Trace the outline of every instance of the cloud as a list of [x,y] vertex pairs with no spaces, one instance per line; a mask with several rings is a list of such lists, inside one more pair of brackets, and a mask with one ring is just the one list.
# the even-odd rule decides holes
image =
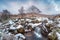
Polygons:
[[56,4],[55,0],[53,0],[50,2],[50,6],[49,9],[50,7],[50,11],[52,14],[56,14],[60,13],[60,7],[59,9],[57,2]]
[[17,0],[13,1],[15,0],[11,1],[10,0],[8,1],[4,2],[6,3],[1,3],[0,7],[0,11],[4,9],[6,9],[10,11],[10,12],[14,14],[18,14],[19,13],[18,10],[19,9],[23,6],[26,11],[30,6],[34,5],[38,8],[44,13],[42,14],[49,14],[50,12],[50,15],[56,13],[54,14],[60,13],[60,7],[55,1],[57,0],[19,0],[15,1]]

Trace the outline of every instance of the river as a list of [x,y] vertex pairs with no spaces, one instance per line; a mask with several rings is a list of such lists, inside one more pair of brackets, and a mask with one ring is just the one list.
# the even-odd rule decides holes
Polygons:
[[42,38],[38,38],[34,33],[35,32],[29,32],[25,34],[26,38],[26,40],[46,40],[48,39],[42,36]]

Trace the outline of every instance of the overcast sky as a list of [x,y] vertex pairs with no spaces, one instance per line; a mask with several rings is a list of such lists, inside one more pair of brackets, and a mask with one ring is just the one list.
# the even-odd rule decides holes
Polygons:
[[0,0],[0,12],[5,9],[9,10],[11,13],[16,14],[18,13],[18,8],[19,10],[21,6],[25,6],[24,7],[25,10],[29,8],[30,6],[34,5],[42,11],[44,15],[45,14],[51,15],[54,14],[59,14],[60,12],[60,0]]

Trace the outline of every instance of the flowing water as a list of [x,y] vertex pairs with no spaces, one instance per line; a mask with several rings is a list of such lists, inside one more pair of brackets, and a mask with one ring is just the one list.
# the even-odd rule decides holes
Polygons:
[[[48,39],[42,36],[42,38],[38,38],[34,33],[35,32],[30,32],[26,34],[25,33],[26,39],[27,40],[46,40]],[[31,35],[31,36],[30,37],[30,35]]]

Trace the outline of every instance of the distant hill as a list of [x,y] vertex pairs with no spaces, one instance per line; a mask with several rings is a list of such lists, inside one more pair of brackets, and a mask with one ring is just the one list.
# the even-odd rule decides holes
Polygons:
[[60,18],[60,14],[56,14],[58,15],[54,15],[54,18]]
[[11,15],[11,18],[23,18],[21,17],[25,18],[36,17],[46,17],[51,18],[55,17],[51,15],[47,15],[38,13],[25,13],[27,14],[19,15],[21,14],[17,15]]

